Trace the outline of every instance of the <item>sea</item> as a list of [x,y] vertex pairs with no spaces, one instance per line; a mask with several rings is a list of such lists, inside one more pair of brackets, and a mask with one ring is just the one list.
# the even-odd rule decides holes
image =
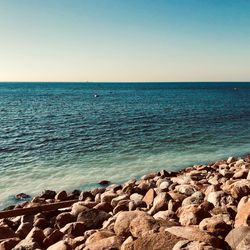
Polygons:
[[241,156],[250,153],[250,83],[228,82],[208,83],[204,82],[160,83],[30,83],[15,83],[0,83],[0,207],[2,208],[17,202],[15,195],[22,192],[34,196],[46,189],[73,191],[74,189],[87,190],[98,186],[98,182],[102,180],[108,180],[112,183],[121,183],[132,178],[138,178],[145,174],[163,169],[174,171],[196,164],[204,164],[232,156]]

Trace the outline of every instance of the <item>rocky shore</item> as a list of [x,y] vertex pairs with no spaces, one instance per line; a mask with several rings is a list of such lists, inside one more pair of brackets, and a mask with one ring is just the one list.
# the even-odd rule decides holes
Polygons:
[[[7,208],[13,210],[71,200],[77,200],[74,204],[68,208],[9,218],[0,219],[0,250],[19,249],[34,249],[67,250],[73,249],[84,250],[113,250],[117,249],[126,250],[187,250],[232,249],[241,250],[250,249],[250,155],[243,158],[230,157],[226,160],[222,160],[206,165],[196,165],[177,172],[162,171],[142,176],[140,180],[130,180],[122,185],[111,185],[82,192],[76,190],[70,193],[63,191],[58,193],[48,190],[44,191],[40,196],[33,198],[31,202],[27,202]],[[108,184],[107,181],[100,184]]]

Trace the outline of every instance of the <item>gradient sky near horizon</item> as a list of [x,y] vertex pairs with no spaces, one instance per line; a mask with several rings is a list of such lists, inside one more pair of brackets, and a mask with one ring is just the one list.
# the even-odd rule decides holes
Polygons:
[[250,81],[250,1],[246,0],[73,0],[0,0],[0,81]]

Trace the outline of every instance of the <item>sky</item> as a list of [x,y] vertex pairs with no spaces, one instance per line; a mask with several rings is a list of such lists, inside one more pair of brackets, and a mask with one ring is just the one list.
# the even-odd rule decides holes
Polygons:
[[107,82],[148,81],[250,81],[250,0],[73,0],[0,0],[0,81],[103,81]]

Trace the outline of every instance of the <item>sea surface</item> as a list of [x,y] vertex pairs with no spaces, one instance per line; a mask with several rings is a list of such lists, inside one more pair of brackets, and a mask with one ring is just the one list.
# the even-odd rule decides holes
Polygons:
[[31,195],[35,195],[46,189],[71,191],[75,189],[87,189],[95,187],[100,180],[109,180],[113,183],[120,183],[131,178],[137,178],[146,173],[163,169],[170,170],[177,170],[188,166],[210,162],[233,155],[239,156],[250,153],[250,83],[0,83],[0,208],[16,202],[14,195],[21,192]]

